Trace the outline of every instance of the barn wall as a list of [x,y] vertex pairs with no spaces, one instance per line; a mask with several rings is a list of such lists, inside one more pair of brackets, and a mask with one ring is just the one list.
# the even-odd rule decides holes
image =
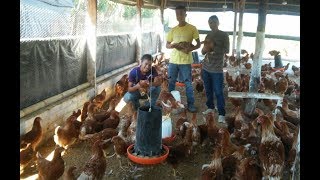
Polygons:
[[82,38],[67,38],[65,39],[35,40],[29,41],[20,41],[20,109],[22,109],[48,98],[87,82],[87,51],[86,40]]
[[[56,126],[64,124],[67,117],[69,117],[72,113],[72,112],[82,108],[83,104],[94,96],[94,87],[88,87],[80,90],[81,86],[79,86],[71,90],[75,93],[72,93],[69,97],[64,97],[56,102],[46,105],[45,100],[38,104],[40,107],[42,102],[43,107],[33,112],[31,107],[30,112],[32,113],[20,111],[20,124],[20,135],[24,134],[31,130],[34,119],[38,116],[44,120],[40,122],[42,126],[44,136],[42,142],[41,140],[40,146],[54,135],[54,131]],[[114,85],[124,74],[128,74],[132,67],[136,66],[138,63],[133,63],[123,68],[113,71],[102,76],[97,79],[97,89],[99,94],[105,88],[107,93],[107,98],[111,97],[114,93]],[[58,94],[63,97],[63,92],[62,94]],[[38,108],[35,105],[34,108]]]

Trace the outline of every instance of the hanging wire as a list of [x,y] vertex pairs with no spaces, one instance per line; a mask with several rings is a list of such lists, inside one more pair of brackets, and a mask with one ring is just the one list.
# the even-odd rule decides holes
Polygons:
[[151,78],[149,92],[150,93],[149,100],[149,112],[151,112],[151,100],[152,96],[151,95],[152,81],[152,64],[151,66],[151,75],[150,73]]
[[190,9],[191,0],[187,0],[187,11],[191,10]]

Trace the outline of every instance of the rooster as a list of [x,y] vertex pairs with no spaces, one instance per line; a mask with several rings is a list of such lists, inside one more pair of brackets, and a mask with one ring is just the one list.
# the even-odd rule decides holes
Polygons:
[[261,124],[262,130],[262,136],[261,143],[259,147],[259,158],[262,166],[263,176],[264,178],[271,179],[280,179],[282,176],[283,171],[284,167],[285,157],[285,153],[284,146],[280,139],[275,134],[273,128],[273,121],[266,115],[262,115],[257,118],[257,122]]

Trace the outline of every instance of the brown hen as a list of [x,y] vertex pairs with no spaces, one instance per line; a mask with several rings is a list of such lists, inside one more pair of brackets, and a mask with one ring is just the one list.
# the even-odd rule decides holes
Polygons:
[[217,146],[214,150],[211,163],[208,165],[206,164],[202,166],[201,176],[201,180],[222,180],[223,178],[223,170],[221,156],[221,147],[219,146]]
[[86,163],[82,172],[78,178],[79,179],[94,179],[99,180],[103,179],[104,173],[106,169],[106,159],[102,148],[105,142],[100,140],[96,140],[98,141],[95,141],[92,147],[92,153],[91,157]]
[[275,135],[273,128],[273,121],[266,115],[262,115],[257,118],[258,123],[260,123],[262,128],[262,136],[261,143],[259,147],[259,158],[262,166],[263,172],[263,177],[266,178],[275,178],[280,179],[282,176],[283,171],[284,167],[285,157],[285,153],[284,146],[280,139]]
[[22,148],[26,148],[27,144],[30,143],[34,151],[36,151],[36,149],[42,138],[42,134],[43,134],[41,125],[40,121],[43,120],[39,117],[36,117],[34,120],[32,128],[30,131],[20,137],[20,149]]
[[122,168],[122,164],[121,157],[125,155],[126,155],[128,146],[129,146],[121,136],[116,136],[112,137],[111,141],[114,145],[114,150],[117,157],[119,161],[120,168]]
[[76,167],[74,166],[70,166],[72,167],[69,167],[67,171],[66,170],[62,177],[63,180],[76,180],[77,179],[74,173],[74,172],[76,169]]
[[[77,120],[77,117],[81,114],[77,113],[73,113],[66,121],[66,123],[63,127],[57,126],[55,129],[54,140],[56,144],[66,149],[75,142],[78,137],[79,137],[80,129],[82,123]],[[78,112],[81,112],[79,109]]]
[[63,175],[65,166],[64,161],[61,156],[61,153],[64,149],[61,147],[56,147],[54,151],[54,153],[53,157],[51,161],[49,161],[43,157],[42,156],[38,151],[36,155],[37,159],[37,166],[38,170],[39,180],[55,180],[62,176]]

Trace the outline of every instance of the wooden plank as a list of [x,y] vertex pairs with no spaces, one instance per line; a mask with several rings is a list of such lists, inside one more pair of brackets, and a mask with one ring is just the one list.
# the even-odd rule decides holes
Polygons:
[[280,94],[268,93],[263,93],[247,92],[228,92],[228,97],[235,98],[247,98],[264,99],[269,99],[282,100],[284,96]]
[[[296,41],[300,41],[300,37],[292,36],[281,35],[277,35],[265,34],[265,38],[278,39],[289,40]],[[243,36],[248,37],[256,37],[256,33],[252,32],[243,32]],[[206,34],[211,31],[205,30],[199,30],[199,34]],[[233,31],[224,31],[229,35],[233,35]],[[238,35],[238,33],[235,34]]]
[[236,67],[226,67],[228,68],[223,68],[224,72],[237,73],[239,74],[237,75],[242,74],[249,74],[251,73],[251,69],[242,68]]

